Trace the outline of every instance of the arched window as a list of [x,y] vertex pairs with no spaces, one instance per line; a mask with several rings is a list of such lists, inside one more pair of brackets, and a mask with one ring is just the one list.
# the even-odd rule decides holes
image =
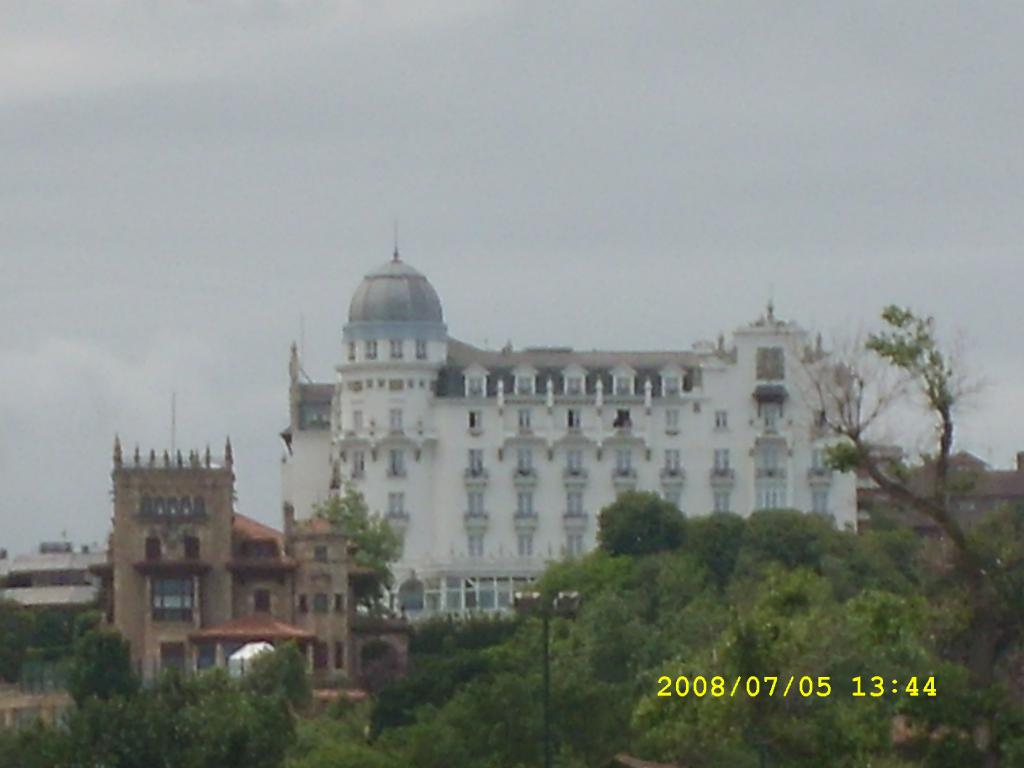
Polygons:
[[421,611],[424,607],[424,587],[422,582],[417,579],[408,579],[400,587],[398,595],[400,609],[407,611]]

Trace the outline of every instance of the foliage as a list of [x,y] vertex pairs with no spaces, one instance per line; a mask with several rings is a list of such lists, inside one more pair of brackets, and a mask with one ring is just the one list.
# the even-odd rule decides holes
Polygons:
[[626,492],[599,512],[598,540],[600,548],[612,555],[644,555],[678,548],[683,543],[685,536],[685,520],[676,507],[652,492]]
[[131,696],[138,689],[138,680],[132,668],[129,644],[118,634],[108,630],[92,630],[76,640],[68,680],[69,691],[79,706],[91,698],[104,699]]
[[17,682],[33,630],[33,620],[29,611],[13,601],[0,600],[0,681],[11,683]]
[[401,551],[401,540],[385,519],[379,513],[371,513],[362,494],[352,484],[347,484],[343,495],[330,498],[316,507],[315,513],[319,518],[327,520],[341,529],[356,546],[355,563],[373,570],[380,585],[387,586],[391,584],[390,564],[396,560]]
[[312,692],[306,670],[306,661],[303,654],[295,643],[290,642],[278,647],[274,651],[257,656],[243,682],[243,689],[254,696],[282,700],[292,707],[301,710],[310,704]]

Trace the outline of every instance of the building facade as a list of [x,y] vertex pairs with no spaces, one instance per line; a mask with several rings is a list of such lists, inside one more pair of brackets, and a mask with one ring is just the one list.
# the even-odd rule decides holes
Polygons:
[[[133,458],[124,460],[119,441],[115,441],[113,479],[114,513],[108,560],[94,569],[104,580],[101,603],[108,621],[128,640],[136,667],[145,679],[169,668],[190,671],[225,665],[229,656],[248,642],[296,642],[305,652],[316,681],[340,676],[358,682],[363,672],[358,651],[377,634],[359,622],[355,597],[358,582],[370,575],[354,564],[348,538],[326,520],[285,518],[283,531],[275,530],[235,511],[233,457],[229,441],[222,462],[216,464],[208,453],[157,457],[154,451],[144,460],[136,447]],[[399,663],[406,657],[400,631],[389,636],[388,650]]]
[[449,336],[438,295],[427,279],[395,255],[391,261],[368,273],[352,297],[335,383],[307,381],[293,344],[290,366],[290,424],[282,434],[286,446],[282,482],[284,508],[301,519],[350,482],[403,536],[403,554],[395,569],[398,604],[412,615],[508,608],[513,592],[540,573],[549,561],[590,551],[596,544],[597,512],[626,489],[656,491],[689,516],[790,507],[831,516],[839,527],[857,527],[855,478],[831,472],[823,462],[828,439],[814,411],[800,394],[807,391],[803,362],[824,354],[796,324],[777,320],[771,307],[759,320],[734,332],[730,346],[724,340],[679,351],[576,351],[568,348],[480,349]]
[[5,552],[0,552],[0,600],[10,600],[26,607],[44,609],[76,609],[91,606],[97,598],[99,581],[89,568],[106,561],[106,554],[94,547],[82,546],[77,552],[69,541],[40,543],[37,553],[7,558]]

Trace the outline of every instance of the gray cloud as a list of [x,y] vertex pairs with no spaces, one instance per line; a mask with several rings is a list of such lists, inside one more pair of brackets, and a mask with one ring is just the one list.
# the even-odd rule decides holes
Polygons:
[[164,447],[171,390],[178,391],[181,442],[201,445],[233,433],[240,462],[240,505],[265,520],[277,521],[279,432],[286,418],[286,348],[304,316],[308,370],[330,378],[350,294],[363,272],[388,256],[393,218],[401,219],[403,253],[439,288],[452,334],[476,341],[627,347],[685,346],[754,318],[772,293],[781,313],[829,332],[869,324],[886,301],[909,303],[968,335],[972,366],[994,382],[964,423],[961,444],[1005,464],[1019,443],[1012,426],[1024,410],[1024,364],[1012,326],[1022,274],[1024,161],[1020,153],[1023,9],[1017,4],[723,4],[462,2],[387,4],[352,0],[64,3],[8,0],[0,33],[0,435],[0,472],[8,495],[0,504],[0,545],[21,550],[65,527],[80,539],[105,535],[111,435]]

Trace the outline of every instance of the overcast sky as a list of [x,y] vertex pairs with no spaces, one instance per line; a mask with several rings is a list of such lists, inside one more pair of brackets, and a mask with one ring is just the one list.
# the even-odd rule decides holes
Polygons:
[[0,0],[0,545],[18,553],[65,532],[76,543],[104,539],[108,528],[112,436],[160,450],[169,444],[171,391],[177,391],[179,446],[220,448],[229,432],[235,445],[240,511],[279,524],[281,431],[287,421],[287,347],[304,323],[305,368],[317,379],[332,380],[350,296],[364,273],[389,257],[397,217],[404,260],[426,273],[441,295],[451,335],[473,342],[679,349],[755,318],[773,294],[779,315],[833,336],[873,323],[884,303],[897,302],[936,316],[944,332],[965,336],[971,369],[990,383],[963,421],[958,443],[1005,468],[1024,445],[1024,366],[1021,338],[1024,225],[1024,3],[581,2],[244,0]]

